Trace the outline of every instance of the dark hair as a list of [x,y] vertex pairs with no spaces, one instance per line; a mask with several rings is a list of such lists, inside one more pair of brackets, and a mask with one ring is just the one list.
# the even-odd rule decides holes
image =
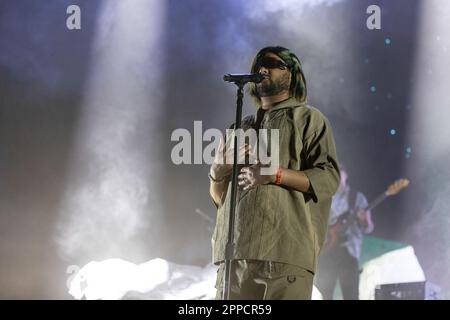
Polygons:
[[[251,67],[251,72],[254,73],[260,71],[255,69],[256,62],[269,52],[275,54],[283,60],[287,64],[292,76],[291,78],[290,91],[291,96],[295,98],[301,103],[306,103],[307,99],[307,94],[306,81],[301,67],[301,63],[298,57],[292,52],[288,49],[280,46],[270,46],[262,49],[258,52],[253,60]],[[256,85],[253,83],[249,83],[249,93],[255,102],[258,107],[261,106],[261,99],[257,92]]]

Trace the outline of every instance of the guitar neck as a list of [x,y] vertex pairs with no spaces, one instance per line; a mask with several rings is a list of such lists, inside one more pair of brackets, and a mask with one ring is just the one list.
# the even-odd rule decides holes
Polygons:
[[[365,208],[363,209],[369,211],[373,209],[386,199],[388,196],[385,191],[383,193],[379,195],[376,199],[369,203],[369,205]],[[356,217],[354,209],[345,213],[340,216],[341,221],[348,221],[345,223],[352,223]]]
[[[362,209],[366,211],[369,211],[373,209],[381,203],[388,197],[397,194],[401,189],[406,187],[410,182],[406,179],[400,179],[393,184],[388,187],[386,191],[380,194],[376,199],[369,203],[367,207]],[[348,224],[353,222],[356,218],[356,213],[359,208],[354,207],[339,216],[338,221],[334,224],[336,225],[339,223],[344,224]]]
[[381,194],[374,200],[370,203],[369,204],[365,210],[369,211],[373,209],[385,200],[388,196],[386,193],[387,192],[384,192]]

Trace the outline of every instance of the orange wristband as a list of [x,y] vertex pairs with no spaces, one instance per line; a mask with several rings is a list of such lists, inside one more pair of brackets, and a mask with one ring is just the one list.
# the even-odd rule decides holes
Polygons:
[[275,184],[279,185],[281,184],[282,176],[282,171],[281,167],[279,168],[278,169],[276,175],[276,177]]

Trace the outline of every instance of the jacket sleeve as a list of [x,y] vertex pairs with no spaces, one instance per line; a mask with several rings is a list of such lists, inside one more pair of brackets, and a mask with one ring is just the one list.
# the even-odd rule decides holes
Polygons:
[[304,172],[309,179],[310,183],[310,188],[307,192],[311,195],[314,202],[318,202],[326,199],[330,199],[335,193],[339,185],[340,175],[334,139],[331,127],[328,120],[323,116],[316,120],[318,125],[311,125],[315,130],[306,137],[303,142],[304,159],[306,163]]

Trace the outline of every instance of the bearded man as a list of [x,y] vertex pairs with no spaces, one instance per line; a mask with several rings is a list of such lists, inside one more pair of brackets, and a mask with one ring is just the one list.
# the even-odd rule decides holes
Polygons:
[[[279,166],[274,174],[262,174],[260,162],[239,167],[238,182],[240,189],[236,202],[234,240],[234,255],[231,262],[230,299],[311,299],[314,277],[318,256],[325,237],[332,198],[339,185],[340,175],[332,130],[328,120],[319,110],[307,104],[307,93],[305,77],[298,57],[288,49],[278,46],[262,48],[252,61],[251,72],[263,74],[264,78],[262,82],[250,85],[250,93],[257,107],[255,114],[244,118],[242,122],[242,130],[255,129],[278,130]],[[214,161],[210,169],[210,194],[218,209],[216,224],[212,240],[214,263],[219,266],[216,280],[217,299],[221,298],[223,288],[225,249],[227,241],[230,206],[232,164]],[[242,157],[258,147],[245,145],[239,150]],[[223,139],[220,144],[220,152],[225,151]]]

